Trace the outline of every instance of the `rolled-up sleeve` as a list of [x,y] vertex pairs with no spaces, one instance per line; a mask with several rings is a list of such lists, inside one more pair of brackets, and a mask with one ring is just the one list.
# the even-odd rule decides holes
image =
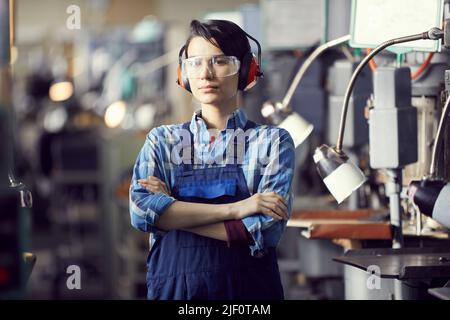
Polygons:
[[163,193],[153,193],[138,184],[138,179],[145,179],[149,176],[154,176],[164,182],[170,189],[170,184],[166,180],[161,168],[164,168],[164,160],[161,156],[158,146],[158,140],[163,137],[158,137],[156,129],[152,129],[147,136],[144,144],[137,157],[133,170],[133,174],[130,187],[129,198],[129,202],[131,225],[137,229],[146,232],[154,232],[161,231],[156,228],[156,223],[167,207],[171,205],[176,199]]
[[[295,150],[292,138],[286,130],[278,128],[278,133],[279,137],[271,147],[269,162],[264,168],[257,190],[258,193],[269,192],[275,192],[280,195],[287,201],[288,207],[288,214],[291,215],[293,202],[292,183],[294,173],[295,155]],[[262,214],[256,214],[242,219],[242,221],[255,242],[250,247],[252,255],[258,255],[263,254],[268,247],[277,247],[287,223],[287,220],[276,220],[270,216]]]

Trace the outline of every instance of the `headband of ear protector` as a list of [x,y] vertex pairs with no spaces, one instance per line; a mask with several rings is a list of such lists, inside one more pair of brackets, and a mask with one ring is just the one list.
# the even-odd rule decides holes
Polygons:
[[[253,87],[257,82],[259,78],[263,76],[263,74],[260,67],[261,63],[261,47],[258,41],[254,38],[242,30],[248,38],[252,39],[256,43],[258,50],[257,59],[250,50],[244,56],[241,62],[239,72],[238,89],[244,91],[245,91]],[[192,93],[190,86],[188,78],[183,74],[181,69],[182,59],[183,54],[186,50],[186,46],[183,46],[179,52],[179,62],[177,70],[177,84],[188,91]]]

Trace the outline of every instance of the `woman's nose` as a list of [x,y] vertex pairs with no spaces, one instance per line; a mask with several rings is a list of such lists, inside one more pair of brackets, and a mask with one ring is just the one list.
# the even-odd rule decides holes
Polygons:
[[199,77],[201,79],[210,79],[213,77],[213,73],[212,68],[208,62],[203,62],[200,68]]

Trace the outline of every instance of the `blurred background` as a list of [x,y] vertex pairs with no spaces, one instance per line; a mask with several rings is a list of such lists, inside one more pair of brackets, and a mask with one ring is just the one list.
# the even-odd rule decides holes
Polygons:
[[[349,34],[351,27],[352,0],[97,0],[0,0],[4,11],[1,18],[8,17],[9,29],[0,29],[1,34],[10,30],[10,64],[1,68],[10,74],[8,89],[4,89],[2,102],[10,112],[11,138],[3,131],[0,143],[10,143],[13,166],[9,173],[10,182],[32,193],[32,204],[20,210],[10,205],[16,215],[2,221],[19,224],[19,241],[32,255],[17,281],[23,285],[15,294],[25,299],[145,299],[147,290],[145,281],[148,235],[131,228],[128,207],[128,191],[133,165],[147,133],[155,126],[188,121],[199,106],[192,96],[175,84],[178,52],[187,38],[191,19],[219,18],[234,21],[261,42],[263,77],[253,89],[240,95],[240,105],[254,122],[271,123],[261,112],[264,102],[282,100],[304,60],[321,44]],[[293,221],[287,229],[279,246],[280,270],[287,299],[345,299],[344,267],[331,259],[351,248],[392,247],[386,189],[387,173],[369,167],[369,146],[368,111],[373,98],[373,65],[365,67],[354,89],[350,104],[344,148],[351,159],[358,164],[368,178],[365,184],[339,206],[328,192],[314,166],[313,151],[323,142],[334,143],[346,86],[355,67],[367,53],[366,49],[343,43],[328,50],[313,62],[291,98],[291,108],[314,126],[313,132],[296,150],[294,211],[304,217]],[[450,69],[447,49],[430,56],[430,52],[414,51],[400,55],[386,51],[376,57],[377,66],[409,66],[412,71],[423,69],[412,82],[412,104],[418,111],[418,159],[408,166],[402,166],[404,186],[412,179],[424,177],[430,162],[430,151],[443,103],[445,87],[444,71]],[[339,210],[349,219],[376,213],[371,219],[381,231],[314,235],[314,217],[330,216]],[[448,240],[448,231],[436,222],[420,216],[421,230],[417,231],[417,214],[404,198],[402,203],[405,233],[412,245]],[[68,278],[74,273],[70,266],[77,266],[81,274],[81,289],[69,289]],[[15,277],[0,267],[0,283]],[[448,162],[440,161],[440,169],[446,178],[450,176]],[[11,244],[3,247],[4,252],[17,247]],[[445,141],[447,158],[449,140],[446,134]],[[448,4],[445,0],[444,15],[448,15]],[[438,242],[442,246],[449,247],[448,242]]]

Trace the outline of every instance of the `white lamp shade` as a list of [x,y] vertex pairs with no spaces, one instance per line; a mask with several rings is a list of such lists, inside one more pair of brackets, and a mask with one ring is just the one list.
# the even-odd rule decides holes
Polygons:
[[311,123],[308,122],[302,117],[297,113],[292,113],[278,125],[289,132],[293,140],[295,148],[301,144],[311,133],[314,127]]
[[326,177],[323,180],[326,186],[335,199],[340,203],[348,197],[352,192],[358,188],[365,182],[366,178],[361,170],[352,163],[350,162],[346,162],[342,164]]
[[450,183],[447,183],[442,189],[434,205],[433,209],[432,218],[448,228],[450,228]]

